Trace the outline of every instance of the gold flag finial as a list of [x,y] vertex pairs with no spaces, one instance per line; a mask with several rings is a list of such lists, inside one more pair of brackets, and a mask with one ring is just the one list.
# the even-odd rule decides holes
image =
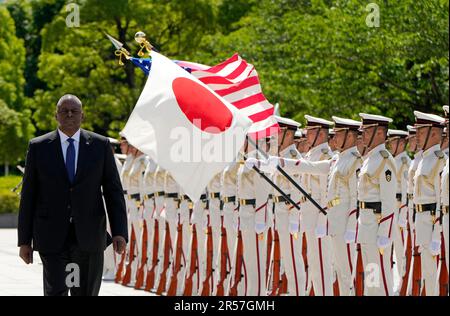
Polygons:
[[144,32],[140,31],[138,31],[135,35],[135,41],[140,45],[140,49],[137,56],[142,57],[145,55],[144,50],[145,49],[150,57],[151,53],[151,51],[153,47],[150,43],[146,38],[146,34]]

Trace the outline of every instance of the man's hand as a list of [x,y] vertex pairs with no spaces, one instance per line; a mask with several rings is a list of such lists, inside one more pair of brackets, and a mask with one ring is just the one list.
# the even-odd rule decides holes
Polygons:
[[113,248],[116,253],[121,254],[125,251],[126,246],[126,242],[124,237],[120,236],[115,236],[112,238],[113,242]]
[[19,254],[20,258],[27,264],[32,264],[33,262],[33,250],[31,246],[29,245],[21,245],[20,247]]

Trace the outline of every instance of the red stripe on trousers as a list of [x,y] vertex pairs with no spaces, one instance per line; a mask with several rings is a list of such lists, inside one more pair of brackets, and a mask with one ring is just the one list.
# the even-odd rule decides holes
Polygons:
[[290,238],[291,254],[292,261],[293,265],[294,273],[295,284],[296,292],[296,296],[299,296],[298,285],[298,281],[296,267],[295,256],[294,252],[293,239],[292,234],[290,234]]
[[320,238],[318,239],[319,249],[319,257],[320,261],[321,279],[323,293],[323,296],[325,296],[325,292],[324,275],[323,263],[322,250],[322,238]]

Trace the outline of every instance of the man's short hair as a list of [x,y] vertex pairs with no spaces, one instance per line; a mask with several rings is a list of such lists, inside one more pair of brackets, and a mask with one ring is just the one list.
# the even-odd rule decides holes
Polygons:
[[65,94],[59,99],[57,103],[57,107],[59,107],[63,102],[68,101],[73,101],[80,104],[80,106],[82,106],[82,102],[81,101],[77,96],[70,94]]

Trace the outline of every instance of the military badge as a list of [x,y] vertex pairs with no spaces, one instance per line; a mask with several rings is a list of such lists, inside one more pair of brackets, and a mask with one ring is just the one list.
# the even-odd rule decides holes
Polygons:
[[390,170],[386,170],[385,174],[386,178],[386,181],[389,182],[391,181],[392,177],[392,172]]

